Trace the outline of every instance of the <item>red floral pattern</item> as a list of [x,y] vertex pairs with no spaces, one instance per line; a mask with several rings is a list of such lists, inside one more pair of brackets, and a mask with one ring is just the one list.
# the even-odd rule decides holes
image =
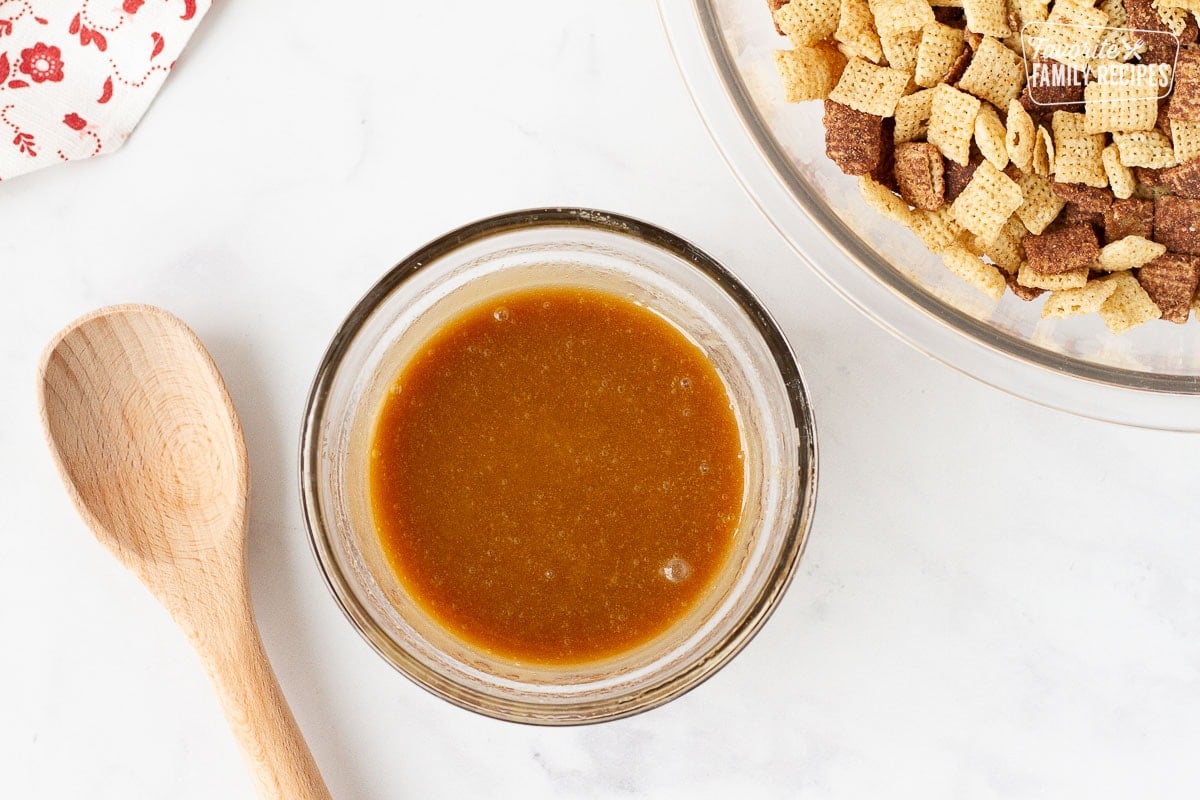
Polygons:
[[21,63],[19,67],[20,72],[28,75],[36,83],[41,83],[48,80],[54,82],[62,81],[64,76],[62,56],[60,48],[56,46],[50,46],[38,41],[32,48],[21,50]]
[[53,163],[88,157],[119,148],[125,142],[160,87],[213,0],[25,0],[0,0],[0,181]]

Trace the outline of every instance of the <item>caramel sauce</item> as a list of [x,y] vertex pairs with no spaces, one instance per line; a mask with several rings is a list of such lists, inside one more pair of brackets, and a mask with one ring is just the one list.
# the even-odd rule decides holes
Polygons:
[[397,377],[380,410],[373,436],[369,475],[372,508],[383,551],[402,585],[437,623],[474,646],[515,661],[555,664],[579,663],[621,654],[663,632],[702,598],[729,555],[742,504],[743,468],[739,428],[724,384],[708,358],[675,327],[647,309],[613,295],[589,290],[550,288],[513,293],[466,312],[430,338]]

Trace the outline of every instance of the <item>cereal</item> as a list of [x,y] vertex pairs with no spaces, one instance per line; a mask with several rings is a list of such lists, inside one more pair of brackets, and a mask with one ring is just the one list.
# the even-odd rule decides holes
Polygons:
[[1121,164],[1132,167],[1143,167],[1159,169],[1172,166],[1177,162],[1170,140],[1159,131],[1153,130],[1113,134],[1113,140],[1119,151]]
[[1041,314],[1042,318],[1058,318],[1098,312],[1102,305],[1111,295],[1116,288],[1115,282],[1107,280],[1091,280],[1081,287],[1052,292],[1043,306]]
[[1100,251],[1095,232],[1090,225],[1078,224],[1058,228],[1050,232],[1025,237],[1023,244],[1025,255],[1031,269],[1040,274],[1059,274],[1080,269],[1087,270],[1095,261]]
[[1162,315],[1159,309],[1131,273],[1123,272],[1104,279],[1114,284],[1113,292],[1100,307],[1099,314],[1110,331],[1118,334]]
[[965,47],[961,29],[935,22],[927,25],[921,31],[915,67],[915,80],[918,85],[924,87],[932,87],[940,83],[954,65]]
[[963,166],[968,163],[975,119],[981,106],[980,100],[973,96],[943,84],[932,89],[933,97],[926,141],[936,145],[945,157]]
[[856,57],[849,60],[837,84],[829,95],[829,99],[861,112],[881,117],[891,117],[898,101],[903,94],[910,78],[909,74],[900,70],[875,65],[863,59]]
[[920,30],[926,25],[935,21],[932,9],[926,0],[870,0],[870,8],[875,18],[875,26],[881,38],[901,33]]
[[1114,202],[1104,213],[1104,237],[1107,244],[1129,236],[1138,236],[1149,239],[1153,234],[1154,210],[1154,201],[1146,199],[1133,198]]
[[867,0],[840,0],[840,8],[838,25],[833,35],[834,40],[842,44],[850,54],[877,63],[883,58],[883,53],[878,35],[874,26],[874,19]]
[[931,252],[939,253],[958,243],[964,231],[963,227],[956,222],[951,215],[949,206],[944,206],[940,209],[932,212],[916,210],[911,213],[910,228],[921,240]]
[[788,36],[794,47],[804,47],[813,45],[833,35],[838,24],[839,0],[792,0],[774,11],[773,16],[778,29]]
[[908,204],[889,189],[869,176],[865,175],[859,178],[859,186],[860,192],[865,201],[870,207],[887,218],[910,227],[912,214]]
[[1019,186],[989,162],[983,161],[976,170],[969,184],[953,202],[950,208],[953,218],[965,229],[987,241],[994,239],[1010,217],[1022,203],[1022,195]]
[[1005,0],[963,0],[963,7],[966,18],[967,28],[971,31],[999,38],[1003,38],[1011,35],[1012,31],[1008,23],[1008,9]]
[[1200,200],[1167,195],[1156,198],[1154,202],[1154,232],[1152,238],[1173,252],[1200,256]]
[[1028,231],[1034,234],[1041,234],[1058,216],[1067,202],[1053,191],[1050,180],[1035,174],[1026,173],[1018,183],[1023,196],[1023,202],[1016,213]]
[[825,131],[826,155],[845,173],[850,175],[877,174],[888,164],[893,146],[891,135],[892,123],[882,117],[868,114],[829,99],[825,103]]
[[1080,210],[1088,212],[1102,212],[1112,204],[1113,196],[1110,192],[1099,188],[1078,184],[1055,181],[1050,185],[1054,193],[1069,203],[1075,204]]
[[1179,324],[1187,322],[1200,280],[1200,257],[1175,253],[1165,253],[1141,268],[1137,275],[1138,282],[1161,312],[1161,318]]
[[942,207],[945,202],[944,170],[942,156],[936,147],[928,143],[911,142],[896,145],[894,173],[902,197],[911,205],[923,210],[934,211]]
[[1105,145],[1104,134],[1091,134],[1086,132],[1084,114],[1056,111],[1052,120],[1054,155],[1053,173],[1056,180],[1065,183],[1080,183],[1101,188],[1107,186],[1107,177],[1103,167],[1102,152]]
[[1200,198],[1200,159],[1194,159],[1162,171],[1160,177],[1162,185],[1178,196],[1190,198]]
[[974,137],[981,154],[998,169],[1003,170],[1009,163],[1008,153],[1005,145],[1006,129],[995,108],[988,104],[983,104],[975,120]]
[[[863,201],[878,213],[905,226],[956,275],[998,301],[1007,289],[1025,302],[1049,291],[1041,316],[1052,319],[1096,312],[1115,334],[1158,317],[1182,324],[1200,304],[1200,26],[1200,0],[1097,0],[1019,0],[767,0],[778,28],[794,46],[772,54],[788,102],[825,99],[826,155],[846,173],[857,176]],[[1140,79],[1174,66],[1177,50],[1180,59],[1170,87]],[[1026,51],[1025,31],[1040,38],[1038,52]]]
[[1035,173],[1041,176],[1050,176],[1053,172],[1055,161],[1055,150],[1052,135],[1042,126],[1037,127],[1037,136],[1034,143],[1032,166]]
[[1119,199],[1126,199],[1132,196],[1137,184],[1136,180],[1131,169],[1120,162],[1119,150],[1116,145],[1107,145],[1102,152],[1102,162],[1108,182],[1114,196]]
[[977,47],[969,65],[958,83],[959,88],[993,104],[998,107],[1007,108],[1009,101],[1018,97],[1024,85],[1025,71],[1021,58],[995,39],[985,36]]
[[1008,106],[1006,125],[1005,145],[1009,160],[1021,170],[1027,172],[1032,168],[1034,144],[1036,135],[1034,123],[1030,115],[1020,104],[1017,100],[1011,100]]
[[895,142],[906,142],[925,138],[931,113],[934,93],[932,89],[923,89],[902,97],[898,102],[895,111]]
[[774,51],[773,55],[776,67],[783,83],[786,102],[792,103],[825,98],[835,85],[846,62],[845,57],[835,48],[825,43],[816,46]]
[[951,202],[957,198],[967,186],[973,177],[975,171],[983,160],[982,156],[976,151],[972,151],[966,165],[961,165],[953,161],[946,160],[944,180],[946,185],[946,201]]
[[1155,129],[1158,113],[1158,104],[1155,91],[1134,83],[1127,78],[1123,78],[1114,65],[1106,64],[1107,71],[1102,73],[1108,79],[1089,82],[1084,90],[1085,112],[1085,130],[1089,133],[1145,131]]
[[1163,245],[1140,236],[1128,236],[1119,240],[1105,245],[1100,251],[1096,259],[1097,266],[1104,271],[1111,272],[1121,271],[1140,267],[1164,254],[1167,248]]
[[776,11],[788,4],[789,0],[767,0],[769,9],[775,22],[775,26],[777,33],[784,36],[784,32],[780,27],[778,21],[774,19]]
[[997,237],[990,242],[980,242],[982,252],[1006,273],[1015,274],[1024,260],[1021,241],[1028,233],[1019,217],[1012,215],[1002,228]]
[[1032,269],[1029,263],[1025,261],[1018,270],[1017,281],[1021,286],[1052,291],[1084,287],[1088,281],[1089,271],[1086,267],[1055,274],[1040,273]]
[[1173,119],[1169,119],[1170,136],[1177,161],[1186,162],[1200,157],[1200,122],[1190,122]]
[[996,301],[1000,300],[1005,291],[1006,281],[1003,274],[995,267],[986,263],[973,253],[961,246],[951,246],[941,253],[943,262],[953,273],[974,286]]

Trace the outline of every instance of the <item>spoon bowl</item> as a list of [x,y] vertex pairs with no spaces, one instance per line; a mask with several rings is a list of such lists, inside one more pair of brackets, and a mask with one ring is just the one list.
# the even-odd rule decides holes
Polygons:
[[78,320],[53,339],[42,358],[38,391],[46,437],[69,493],[96,538],[144,582],[190,639],[214,684],[231,727],[242,748],[261,797],[282,800],[329,800],[328,791],[271,669],[255,623],[249,595],[245,559],[248,464],[241,426],[218,369],[196,335],[174,315],[150,306],[127,305],[103,309]]

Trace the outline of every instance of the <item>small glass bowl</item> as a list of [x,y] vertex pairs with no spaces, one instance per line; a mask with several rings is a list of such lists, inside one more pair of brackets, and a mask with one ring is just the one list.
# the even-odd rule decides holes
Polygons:
[[[816,489],[816,451],[812,417],[800,372],[785,338],[757,300],[721,265],[683,240],[651,225],[611,214],[581,209],[547,209],[512,213],[472,223],[429,244],[400,263],[366,294],[337,332],[316,374],[303,421],[300,473],[305,517],[315,554],[331,590],[351,622],[385,660],[428,691],[465,708],[504,720],[543,724],[576,724],[620,718],[660,705],[701,683],[741,650],[770,615],[788,585],[806,541]],[[371,516],[366,476],[370,437],[382,398],[400,369],[430,335],[462,311],[498,295],[541,286],[579,286],[605,291],[640,303],[671,321],[712,359],[727,386],[742,431],[746,470],[742,518],[727,565],[697,607],[663,634],[621,657],[564,667],[517,663],[477,649],[446,632],[416,604],[385,561]]]

